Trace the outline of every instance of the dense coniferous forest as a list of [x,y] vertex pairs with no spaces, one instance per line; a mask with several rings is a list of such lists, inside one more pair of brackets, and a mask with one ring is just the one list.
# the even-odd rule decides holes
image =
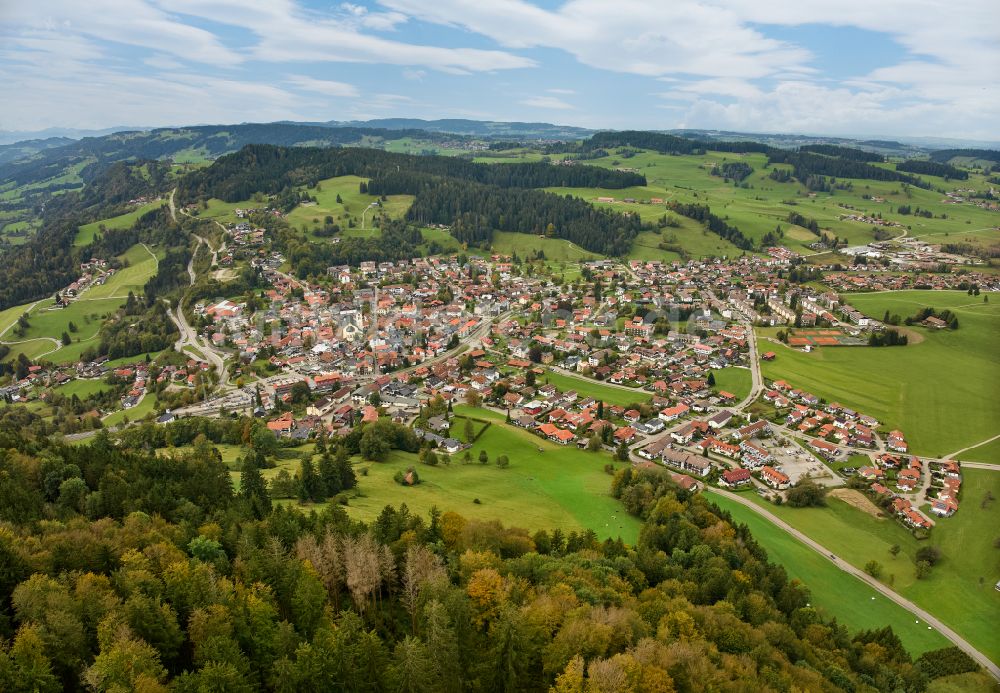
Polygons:
[[877,162],[884,162],[885,157],[880,154],[849,147],[826,144],[811,144],[800,147],[798,151],[825,155],[854,161],[874,163]]
[[753,168],[744,162],[725,162],[720,165],[714,166],[710,173],[713,175],[723,177],[728,179],[732,179],[738,182],[752,174]]
[[839,178],[852,178],[885,181],[898,181],[925,188],[930,186],[919,178],[869,164],[869,163],[805,152],[794,152],[785,150],[773,149],[768,153],[770,165],[781,163],[793,165],[795,177],[802,181],[812,176],[829,176]]
[[950,165],[939,163],[933,161],[913,160],[908,160],[896,164],[896,170],[905,172],[936,176],[948,179],[964,180],[968,180],[968,172],[963,170],[958,169]]
[[436,178],[455,178],[470,182],[509,188],[533,188],[554,186],[622,188],[646,183],[645,177],[637,174],[584,166],[556,166],[540,162],[511,166],[497,166],[473,163],[455,157],[406,155],[361,148],[325,149],[315,148],[284,148],[267,145],[250,145],[240,151],[221,158],[209,167],[186,176],[180,183],[179,192],[182,200],[213,197],[232,202],[247,199],[256,192],[274,194],[291,187],[314,184],[326,178],[349,175],[378,178],[391,172],[401,174],[391,179],[395,186],[393,190],[379,189],[371,191],[377,194],[399,193],[418,194],[421,188],[433,185]]
[[[71,447],[31,435],[30,413],[0,411],[0,634],[0,689],[14,691],[102,690],[183,691],[229,690],[462,691],[561,691],[841,690],[922,691],[933,678],[976,668],[952,647],[913,660],[890,629],[852,633],[809,608],[809,592],[772,563],[747,531],[709,503],[676,487],[664,470],[619,470],[611,492],[646,523],[635,547],[616,540],[598,541],[593,532],[530,531],[434,511],[422,518],[401,507],[386,507],[370,526],[352,521],[336,503],[309,514],[271,504],[259,467],[273,445],[253,420],[132,429],[118,445],[103,431],[88,445]],[[214,440],[245,443],[241,491],[234,493],[227,469],[211,446]],[[155,456],[148,450],[174,441],[191,447]],[[336,455],[344,442],[324,444],[325,454]]]
[[667,205],[672,210],[681,215],[703,223],[709,230],[744,250],[753,250],[753,242],[748,238],[736,227],[729,224],[723,219],[712,213],[709,206],[692,203],[688,204],[673,202]]
[[[344,175],[359,175],[371,177],[364,190],[374,195],[409,194],[416,196],[406,218],[421,224],[454,224],[453,234],[461,241],[474,244],[488,241],[493,229],[546,235],[567,239],[587,249],[609,255],[624,255],[641,226],[638,217],[600,210],[572,196],[563,197],[533,189],[550,186],[618,188],[645,184],[644,176],[587,166],[555,166],[543,163],[496,166],[472,163],[449,157],[399,155],[368,149],[284,149],[268,147],[249,147],[185,178],[180,187],[186,199],[216,197],[231,201],[246,199],[255,192],[277,193],[294,185],[309,185],[326,178]],[[346,241],[325,253],[333,258],[393,259],[396,249]],[[369,251],[377,253],[377,258],[369,257]]]
[[966,157],[974,159],[981,159],[1000,164],[1000,151],[984,149],[944,149],[931,152],[930,159],[935,162],[946,163],[956,157]]

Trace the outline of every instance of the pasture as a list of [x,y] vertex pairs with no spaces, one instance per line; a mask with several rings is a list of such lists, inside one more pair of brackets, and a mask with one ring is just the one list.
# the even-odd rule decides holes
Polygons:
[[735,367],[729,367],[719,370],[713,370],[716,385],[713,389],[717,392],[722,391],[726,391],[735,395],[737,400],[741,400],[748,396],[752,387],[752,376],[749,368]]
[[[359,475],[360,498],[351,497],[347,510],[352,517],[366,521],[373,521],[387,504],[398,506],[404,502],[415,513],[426,515],[434,505],[443,511],[454,511],[470,519],[494,520],[531,530],[561,528],[565,531],[591,529],[602,539],[619,536],[630,544],[636,543],[641,521],[628,515],[610,494],[611,477],[603,469],[612,459],[605,453],[592,453],[548,442],[528,432],[503,423],[503,415],[462,405],[455,407],[456,413],[495,421],[471,448],[472,464],[463,464],[460,453],[447,465],[429,466],[418,463],[416,455],[394,451],[385,463],[356,462],[355,468]],[[393,481],[393,474],[410,466],[417,470],[421,483],[413,487],[404,487]],[[508,455],[510,468],[500,470],[493,461],[500,455]],[[487,465],[478,464],[480,450],[485,450],[490,458]]]
[[537,251],[543,252],[546,259],[558,262],[580,262],[602,258],[599,254],[588,251],[573,243],[564,239],[542,237],[534,234],[526,234],[496,231],[493,236],[492,251],[497,254],[513,256],[515,254],[523,259],[531,256]]
[[582,397],[591,397],[605,402],[605,404],[625,406],[636,403],[643,403],[652,399],[649,393],[639,389],[632,391],[620,387],[610,386],[589,378],[574,376],[551,370],[547,370],[541,381],[553,384],[563,392],[574,390]]
[[141,216],[166,204],[163,200],[158,199],[138,207],[132,211],[118,216],[93,222],[80,226],[74,240],[73,246],[88,246],[100,232],[101,225],[107,230],[127,229]]
[[[1000,639],[996,638],[994,624],[1000,620],[1000,593],[992,588],[1000,575],[1000,552],[993,545],[1000,522],[1000,475],[994,471],[967,469],[963,471],[963,486],[960,509],[952,518],[938,519],[929,539],[920,542],[897,521],[891,518],[877,519],[836,498],[829,498],[827,508],[795,508],[771,505],[750,493],[748,497],[857,567],[861,568],[872,559],[883,565],[883,580],[899,593],[938,617],[995,661],[1000,661]],[[939,546],[944,557],[926,579],[916,580],[914,567],[916,550],[926,545]],[[894,544],[900,546],[900,553],[894,557],[889,550]]]
[[811,604],[828,617],[836,616],[837,620],[853,631],[880,628],[890,624],[909,652],[916,657],[923,652],[948,646],[950,642],[935,630],[927,630],[926,625],[916,624],[911,614],[861,581],[839,569],[828,558],[817,553],[751,510],[725,497],[711,495],[705,498],[731,514],[734,522],[747,525],[756,541],[767,551],[769,560],[783,566],[791,579],[804,583],[810,590]]
[[778,355],[774,361],[761,363],[766,379],[783,379],[830,401],[836,401],[878,418],[887,429],[898,428],[906,435],[911,452],[940,457],[995,436],[1000,418],[1000,402],[995,395],[1000,384],[1000,364],[994,356],[1000,328],[1000,296],[991,295],[989,303],[961,292],[905,291],[850,295],[850,302],[864,313],[881,319],[886,309],[905,318],[925,306],[950,309],[959,317],[959,330],[932,331],[921,327],[910,328],[924,340],[901,347],[821,348],[808,353],[768,344]]
[[[315,204],[299,205],[287,215],[286,219],[291,226],[307,232],[322,225],[328,215],[347,232],[349,219],[357,228],[364,229],[372,228],[372,221],[376,213],[384,213],[389,217],[395,219],[403,217],[412,203],[413,195],[390,195],[383,203],[378,196],[360,193],[360,184],[368,179],[356,176],[341,176],[320,181],[314,189],[303,189],[318,200]],[[381,207],[369,207],[378,201]],[[341,202],[336,202],[339,195]]]
[[93,286],[83,293],[80,300],[89,300],[109,298],[127,298],[128,293],[141,294],[145,283],[157,273],[159,258],[163,256],[163,251],[159,249],[155,250],[143,244],[135,244],[119,257],[125,265],[111,276],[103,285]]
[[[668,212],[664,204],[673,201],[709,204],[713,212],[739,228],[747,237],[756,240],[780,226],[784,235],[781,243],[804,255],[815,252],[807,246],[819,239],[807,229],[788,223],[789,212],[796,212],[809,219],[815,219],[823,231],[846,240],[849,245],[860,245],[875,240],[875,229],[867,224],[839,218],[848,214],[878,215],[902,225],[882,229],[891,236],[898,236],[908,227],[909,234],[937,242],[967,242],[977,245],[996,244],[1000,239],[994,214],[969,204],[949,204],[941,191],[962,187],[988,188],[982,175],[974,172],[966,182],[946,182],[935,177],[923,176],[933,186],[929,191],[900,183],[856,179],[839,181],[848,188],[812,193],[797,181],[778,182],[770,178],[765,154],[738,154],[709,151],[704,155],[672,156],[641,149],[633,156],[616,155],[585,161],[586,165],[632,169],[646,176],[648,185],[615,190],[592,188],[548,188],[554,193],[575,195],[598,206],[639,214],[643,221],[654,222]],[[741,254],[737,248],[709,233],[704,239],[699,224],[683,219],[681,229],[666,229],[684,250],[694,256]],[[734,161],[745,162],[755,170],[738,186],[710,173],[714,165]],[[633,259],[672,259],[647,232],[637,239],[629,256]],[[928,210],[934,215],[933,219],[897,213],[901,204]],[[595,202],[600,197],[613,197],[615,202]],[[654,198],[664,200],[663,204],[649,202]],[[635,202],[622,201],[631,197]]]

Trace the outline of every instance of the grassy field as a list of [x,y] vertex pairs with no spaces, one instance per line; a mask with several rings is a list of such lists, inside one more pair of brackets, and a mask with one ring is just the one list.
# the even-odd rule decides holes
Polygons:
[[[8,309],[0,313],[0,333],[7,342],[21,342],[12,346],[8,359],[16,358],[20,352],[32,359],[43,357],[57,363],[73,363],[79,360],[83,351],[94,345],[106,317],[122,306],[130,290],[139,296],[146,281],[156,273],[162,250],[149,249],[138,243],[119,257],[128,265],[117,272],[103,285],[93,287],[83,292],[79,299],[62,309],[52,310],[53,300],[49,299]],[[28,311],[29,326],[22,337],[15,335],[12,329],[4,334],[4,330],[15,323],[18,317]],[[52,340],[60,340],[63,332],[68,333],[73,343],[63,346]],[[71,322],[77,327],[75,332],[70,329]]]
[[163,250],[149,248],[142,244],[136,244],[119,257],[126,265],[112,276],[105,284],[88,289],[80,298],[90,300],[108,298],[127,298],[129,291],[139,295],[147,281],[156,274],[159,258],[163,256]]
[[103,419],[105,427],[115,426],[124,422],[126,418],[130,421],[136,421],[142,419],[148,414],[156,410],[157,398],[153,395],[145,395],[136,407],[125,410],[121,410],[114,412]]
[[[373,203],[379,201],[379,196],[364,194],[359,191],[360,183],[369,180],[356,176],[342,176],[321,181],[315,189],[306,191],[317,198],[317,203],[310,205],[300,205],[287,215],[287,220],[290,225],[306,231],[322,225],[326,216],[331,216],[346,231],[349,219],[354,221],[355,225],[362,227],[362,214]],[[388,197],[381,210],[391,218],[401,218],[412,203],[413,195],[393,195]],[[364,227],[370,228],[377,209],[371,208],[364,219]],[[342,202],[336,202],[339,194]]]
[[872,348],[819,348],[808,354],[783,347],[776,349],[777,359],[761,364],[765,378],[782,378],[827,400],[840,402],[879,419],[885,426],[902,429],[914,453],[941,456],[995,436],[1000,420],[1000,400],[996,396],[1000,382],[1000,362],[993,356],[1000,331],[1000,295],[991,296],[988,304],[963,292],[908,291],[850,295],[851,303],[867,314],[881,318],[886,309],[905,317],[925,306],[950,309],[959,316],[959,330],[930,331],[923,328],[913,328],[924,340],[904,347]]
[[737,367],[730,367],[719,370],[713,370],[716,386],[715,384],[714,391],[726,391],[735,395],[739,401],[748,396],[752,387],[752,375],[750,369]]
[[[17,354],[22,353],[33,359],[45,356],[55,362],[71,362],[77,360],[81,351],[96,338],[105,316],[118,308],[122,303],[121,299],[80,300],[63,309],[49,310],[53,303],[51,298],[38,303],[28,314],[29,326],[22,337],[18,337],[11,331],[4,335],[4,340],[22,343],[12,344],[8,359],[16,358]],[[74,343],[64,347],[51,340],[59,340],[64,331],[69,334]],[[31,304],[19,307],[11,313],[15,316],[29,308]],[[72,332],[69,328],[70,321],[76,325],[78,331]]]
[[139,207],[134,210],[125,214],[80,226],[74,240],[74,246],[84,246],[92,243],[95,237],[100,231],[101,224],[108,230],[127,229],[141,216],[165,204],[164,200],[155,200]]
[[[502,415],[458,405],[456,413],[494,420],[494,424],[479,438],[471,450],[473,463],[465,466],[458,458],[450,464],[431,467],[417,463],[416,455],[394,452],[386,463],[358,463],[357,470],[367,469],[367,476],[359,476],[360,498],[351,498],[347,511],[355,518],[368,521],[375,519],[385,505],[406,503],[412,511],[425,515],[434,505],[443,511],[452,510],[472,519],[499,520],[507,525],[523,527],[530,530],[560,528],[567,530],[592,529],[602,538],[621,536],[628,544],[637,541],[640,520],[626,514],[616,500],[609,495],[611,478],[602,468],[612,460],[607,454],[586,452],[545,441],[530,433],[504,424]],[[414,487],[399,486],[392,478],[395,472],[412,465],[417,469],[422,483]],[[509,468],[501,470],[492,461],[503,453],[511,460]],[[484,466],[477,463],[480,450],[488,452],[490,463]]]
[[828,558],[817,553],[751,510],[724,497],[712,495],[707,498],[732,514],[734,522],[746,524],[759,544],[767,551],[770,560],[784,566],[790,577],[803,583],[810,589],[812,605],[822,610],[827,617],[834,617],[853,631],[891,626],[914,657],[926,651],[948,646],[950,642],[939,633],[915,622],[911,614],[864,583],[836,567]]
[[1000,438],[989,443],[978,446],[959,455],[957,459],[964,460],[1000,464]]
[[75,395],[82,399],[97,393],[110,389],[106,383],[99,379],[75,379],[53,390],[69,398]]
[[[994,661],[1000,661],[1000,638],[996,638],[995,625],[1000,619],[1000,593],[992,588],[1000,576],[1000,551],[993,547],[993,541],[1000,533],[1000,501],[984,501],[988,494],[1000,499],[1000,472],[966,469],[960,509],[953,517],[939,520],[927,541],[919,542],[899,523],[889,518],[877,519],[833,497],[824,508],[793,508],[768,504],[754,495],[748,497],[831,550],[840,558],[860,568],[873,559],[882,564],[884,571],[883,579],[898,592],[941,619]],[[944,557],[925,580],[916,580],[914,572],[914,557],[917,549],[928,544],[940,547]],[[894,558],[889,550],[895,543],[902,549]]]
[[[587,161],[587,165],[631,168],[647,177],[647,185],[620,190],[549,188],[553,193],[574,195],[617,211],[638,213],[644,221],[654,222],[668,212],[663,204],[648,203],[653,198],[669,201],[708,203],[714,212],[739,228],[747,237],[756,240],[780,225],[784,234],[783,243],[797,252],[812,253],[807,245],[818,239],[809,230],[787,223],[791,210],[818,222],[822,230],[846,240],[852,246],[874,241],[872,226],[839,218],[856,210],[895,221],[910,228],[910,235],[936,234],[935,242],[970,242],[977,246],[1000,242],[1000,231],[989,229],[997,224],[991,213],[970,205],[945,204],[940,190],[951,190],[959,185],[926,176],[933,189],[903,188],[901,184],[866,180],[844,180],[852,189],[811,193],[795,180],[783,184],[770,179],[766,155],[709,152],[702,156],[672,156],[644,150],[627,158],[615,155]],[[702,234],[699,224],[684,220],[681,229],[667,229],[690,255],[738,255],[741,251],[711,234]],[[742,188],[710,174],[714,164],[743,161],[755,169]],[[674,259],[659,247],[655,234],[642,234],[629,255],[637,259]],[[896,209],[903,204],[932,211],[934,219],[897,214]],[[960,187],[988,188],[982,175],[974,173]],[[614,197],[615,203],[596,203],[597,197]],[[898,236],[904,228],[895,226],[889,231]],[[621,202],[625,198],[634,198],[634,203]]]
[[652,396],[648,393],[638,389],[633,392],[617,387],[609,386],[588,378],[572,376],[550,370],[543,376],[543,380],[554,385],[564,392],[574,390],[582,397],[591,397],[603,401],[607,404],[625,406],[631,404],[649,401]]
[[512,255],[516,253],[520,258],[525,258],[539,250],[543,252],[546,259],[556,261],[576,262],[597,259],[603,256],[584,249],[567,240],[561,239],[540,237],[533,234],[523,234],[498,231],[494,233],[492,247],[493,252],[505,255]]

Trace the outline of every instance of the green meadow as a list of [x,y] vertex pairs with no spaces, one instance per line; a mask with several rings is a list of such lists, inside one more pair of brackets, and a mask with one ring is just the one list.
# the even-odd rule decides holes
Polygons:
[[[615,190],[595,188],[548,188],[552,193],[576,195],[601,207],[637,214],[645,221],[654,222],[668,212],[665,203],[673,201],[709,204],[713,212],[739,228],[747,237],[757,240],[780,225],[784,233],[782,244],[805,255],[815,252],[807,246],[818,238],[804,228],[787,223],[790,211],[817,221],[823,231],[847,240],[850,246],[875,241],[875,229],[869,225],[839,218],[851,213],[878,215],[903,225],[886,229],[892,236],[899,236],[907,226],[909,234],[935,242],[966,242],[977,246],[1000,242],[1000,230],[996,229],[995,213],[967,204],[950,204],[942,193],[957,187],[988,188],[984,176],[974,171],[968,181],[948,182],[929,176],[922,177],[933,186],[928,190],[891,182],[843,179],[852,189],[812,193],[795,180],[780,183],[770,179],[766,155],[708,152],[704,155],[673,156],[640,149],[634,156],[615,155],[584,162],[588,165],[632,169],[646,176],[648,185]],[[741,251],[712,234],[703,233],[699,224],[682,218],[680,229],[666,228],[670,242],[680,244],[691,256],[739,255]],[[677,259],[670,251],[659,248],[659,234],[647,232],[638,237],[629,256],[633,259]],[[714,165],[734,161],[745,162],[755,169],[741,187],[710,174]],[[934,219],[900,214],[896,210],[902,205],[932,211]],[[616,198],[614,203],[596,202],[600,197]],[[650,203],[652,198],[662,199],[665,204]],[[624,203],[623,198],[633,198],[636,202]]]
[[534,234],[524,234],[498,231],[493,234],[492,251],[498,254],[511,256],[515,254],[522,258],[526,258],[539,250],[543,252],[546,259],[558,262],[581,262],[601,258],[601,255],[588,251],[573,243],[564,239],[542,237]]
[[543,377],[543,381],[553,384],[563,392],[574,390],[582,397],[591,397],[605,402],[605,404],[625,406],[636,403],[648,402],[652,398],[649,393],[637,388],[633,392],[622,388],[603,384],[598,381],[589,378],[572,376],[559,372],[548,370]]
[[[611,476],[603,470],[611,460],[607,453],[592,453],[548,442],[529,432],[503,423],[503,415],[462,405],[455,408],[457,414],[492,420],[493,424],[478,439],[471,449],[472,464],[464,464],[459,453],[448,465],[428,466],[419,463],[413,454],[393,452],[385,463],[358,463],[360,497],[351,497],[347,510],[352,517],[367,521],[374,520],[386,504],[406,504],[412,511],[425,515],[434,505],[443,511],[453,511],[471,519],[494,520],[531,530],[561,528],[565,531],[591,529],[602,539],[621,536],[627,543],[635,543],[641,522],[628,514],[610,494]],[[393,481],[393,474],[410,466],[416,469],[421,482],[413,487],[404,487]],[[508,455],[510,465],[507,469],[500,469],[493,463],[499,455]],[[488,452],[489,464],[481,465],[477,460],[481,450]]]
[[936,630],[928,630],[926,625],[917,623],[911,614],[863,582],[839,569],[828,557],[819,554],[753,511],[725,497],[710,495],[707,500],[730,512],[735,522],[747,525],[756,541],[766,550],[771,561],[784,566],[790,577],[805,584],[810,589],[811,603],[828,617],[834,616],[851,630],[875,629],[890,625],[913,656],[917,656],[923,652],[948,646],[950,642]]
[[81,296],[81,300],[89,300],[109,298],[127,298],[128,293],[141,294],[145,283],[156,274],[159,258],[163,256],[163,251],[158,249],[152,249],[142,244],[136,244],[119,257],[126,265],[118,271],[102,285],[90,288]]
[[74,241],[74,246],[85,246],[93,242],[96,235],[100,233],[100,229],[102,225],[108,230],[128,229],[141,216],[166,204],[164,200],[155,200],[138,207],[133,211],[117,216],[80,226]]
[[[920,542],[894,518],[874,518],[836,498],[829,498],[827,508],[796,508],[772,505],[749,493],[747,497],[834,552],[839,558],[861,568],[871,559],[883,565],[883,580],[897,592],[933,614],[955,630],[994,661],[1000,661],[1000,640],[996,636],[995,624],[1000,621],[1000,593],[992,587],[1000,576],[1000,551],[992,545],[1000,534],[1000,473],[988,470],[965,469],[963,473],[963,486],[959,510],[954,516],[937,520],[929,539]],[[944,557],[926,579],[915,579],[915,552],[925,544],[939,547]],[[899,544],[900,552],[895,558],[888,549]],[[813,592],[823,588],[822,584],[812,584]]]
[[752,387],[752,374],[748,368],[734,367],[730,367],[719,370],[713,370],[716,385],[712,388],[717,392],[722,391],[726,391],[735,395],[738,400],[742,400],[749,395]]
[[[401,218],[412,203],[413,195],[394,195],[388,196],[381,209],[374,208],[368,209],[370,205],[381,200],[378,196],[360,193],[360,184],[369,179],[356,176],[341,176],[320,181],[316,188],[306,191],[318,199],[315,204],[299,205],[287,215],[287,220],[290,225],[308,232],[314,227],[320,227],[328,215],[346,231],[350,219],[358,228],[372,228],[372,220],[377,212],[383,212],[391,218]],[[339,194],[341,202],[336,202]]]
[[1000,464],[1000,438],[971,449],[959,455],[958,459],[964,461],[970,461]]
[[886,309],[905,318],[925,306],[952,310],[959,317],[959,330],[932,331],[922,327],[910,328],[915,337],[906,347],[823,347],[807,353],[764,342],[778,354],[774,361],[761,363],[767,379],[783,379],[830,401],[837,401],[878,418],[884,427],[902,429],[914,453],[939,457],[984,441],[997,433],[1000,416],[1000,400],[996,396],[1000,382],[1000,362],[995,358],[997,339],[1000,334],[1000,295],[991,295],[987,304],[983,296],[972,297],[963,292],[906,291],[849,295],[851,303],[865,313],[881,319]]

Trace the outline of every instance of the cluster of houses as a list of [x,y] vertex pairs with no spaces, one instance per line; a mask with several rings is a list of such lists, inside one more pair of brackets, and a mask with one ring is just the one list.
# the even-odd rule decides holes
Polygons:
[[[976,285],[983,291],[1000,291],[1000,276],[973,271],[961,274],[947,273],[909,272],[903,273],[884,271],[854,272],[835,271],[824,273],[824,282],[837,292],[868,292],[918,289],[941,290],[964,290],[971,285]],[[935,261],[935,268],[939,263]]]
[[[948,460],[926,463],[929,468],[925,470],[925,462],[915,457],[891,453],[885,453],[876,457],[875,465],[859,469],[859,476],[872,481],[871,491],[877,496],[891,498],[895,501],[901,495],[913,495],[921,489],[925,473],[930,475],[926,498],[931,504],[929,512],[939,517],[951,517],[958,509],[962,480],[961,469],[958,461]],[[888,472],[895,475],[895,492],[888,487]]]
[[822,405],[818,396],[793,387],[783,380],[777,380],[764,392],[763,399],[779,410],[786,410],[785,423],[788,427],[813,436],[810,446],[816,453],[832,461],[839,455],[839,445],[871,449],[877,445],[876,431],[880,422],[872,416],[861,413],[835,402]]

